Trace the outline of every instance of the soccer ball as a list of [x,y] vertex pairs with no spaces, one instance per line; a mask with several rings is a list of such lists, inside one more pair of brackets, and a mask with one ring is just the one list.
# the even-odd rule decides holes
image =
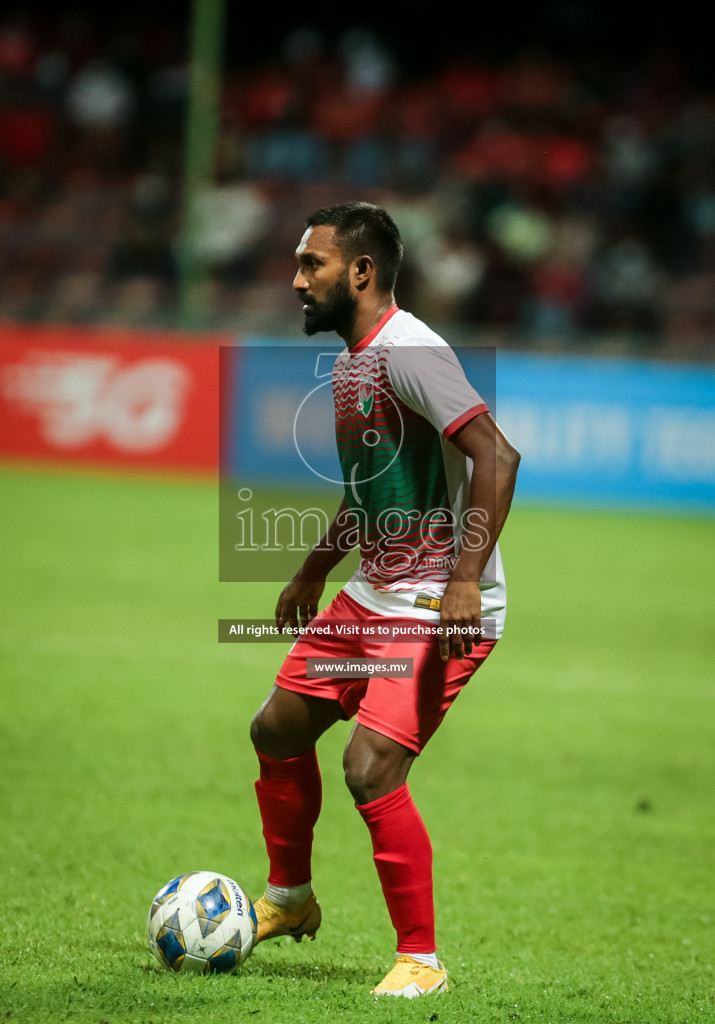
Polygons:
[[159,891],[152,902],[147,919],[148,942],[152,953],[163,966],[176,972],[189,973],[232,972],[249,956],[254,946],[257,927],[255,911],[249,898],[236,882],[223,874],[207,871],[195,871],[174,878]]

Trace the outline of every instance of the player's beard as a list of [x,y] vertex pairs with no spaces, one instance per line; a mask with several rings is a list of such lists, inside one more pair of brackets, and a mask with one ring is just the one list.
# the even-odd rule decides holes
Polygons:
[[357,298],[350,292],[349,277],[347,270],[336,282],[328,292],[324,301],[306,300],[307,307],[304,311],[304,323],[303,330],[305,334],[310,336],[316,333],[326,331],[334,331],[342,336],[351,333],[357,313]]

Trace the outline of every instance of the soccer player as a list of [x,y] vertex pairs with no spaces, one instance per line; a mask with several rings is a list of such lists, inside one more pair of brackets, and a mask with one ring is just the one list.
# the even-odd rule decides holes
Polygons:
[[[321,809],[321,779],[314,744],[335,721],[357,717],[343,756],[346,783],[371,836],[376,867],[397,939],[395,963],[373,994],[412,997],[447,991],[447,972],[436,956],[431,841],[406,783],[410,769],[461,689],[490,653],[502,632],[507,601],[497,540],[511,504],[519,457],[464,374],[452,349],[423,323],[396,306],[393,292],[403,250],[398,230],[386,210],[366,203],[352,202],[314,212],[296,251],[298,270],[292,285],[302,303],[305,334],[335,330],[347,346],[336,359],[333,375],[337,441],[346,494],[331,527],[280,594],[276,610],[277,626],[305,629],[288,654],[269,695],[252,722],[251,734],[261,768],[256,790],[269,860],[267,892],[255,902],[259,941],[283,935],[314,938],[322,917],[310,880],[313,830]],[[384,663],[412,658],[412,678],[401,678],[391,664],[379,675],[356,679],[342,675],[308,678],[307,658],[352,660],[359,657]],[[359,540],[360,567],[328,607],[317,613],[327,574]],[[318,623],[337,620],[360,624],[360,639],[309,633]],[[408,643],[396,626],[407,623],[421,636]]]

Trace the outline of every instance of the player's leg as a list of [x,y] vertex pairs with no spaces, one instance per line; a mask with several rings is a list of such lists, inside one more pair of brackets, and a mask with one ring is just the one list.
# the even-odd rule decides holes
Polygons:
[[320,812],[322,796],[321,778],[315,748],[316,741],[324,731],[345,715],[339,701],[297,693],[275,686],[251,723],[251,737],[259,759],[260,775],[256,783],[256,791],[269,861],[269,873],[266,893],[255,902],[258,925],[257,941],[291,933],[299,942],[304,934],[314,937],[321,920],[320,908],[312,891],[311,860],[314,827]]
[[429,836],[407,785],[407,776],[416,756],[415,752],[392,739],[358,723],[354,728],[344,754],[344,763],[346,782],[371,836],[374,859],[391,919],[397,935],[397,954],[433,955],[436,951],[432,880],[432,850]]
[[371,835],[374,857],[390,916],[397,934],[396,964],[374,991],[376,995],[416,996],[447,991],[447,973],[436,957],[431,841],[407,786],[407,777],[414,758],[424,748],[464,684],[486,658],[494,643],[485,641],[469,658],[443,664],[436,645],[412,646],[409,650],[393,645],[381,657],[413,657],[413,679],[372,679],[358,711],[358,720],[345,754],[346,779]]
[[[358,723],[353,730],[344,755],[346,782],[371,835],[374,860],[392,923],[397,935],[396,965],[390,976],[390,987],[383,990],[392,994],[416,995],[447,990],[446,972],[436,957],[432,872],[432,848],[428,833],[407,786],[407,776],[417,753],[390,738]],[[383,994],[379,986],[375,994]]]

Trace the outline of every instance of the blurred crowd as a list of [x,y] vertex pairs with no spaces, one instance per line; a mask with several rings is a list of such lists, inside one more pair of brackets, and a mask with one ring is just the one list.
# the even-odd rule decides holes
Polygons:
[[[685,358],[710,358],[715,338],[715,96],[692,83],[686,61],[676,52],[659,46],[627,65],[605,56],[577,60],[526,48],[505,62],[449,57],[427,70],[403,67],[386,37],[356,27],[330,40],[307,28],[288,32],[274,59],[225,70],[213,181],[196,200],[197,245],[209,271],[200,326],[241,332],[297,332],[301,318],[290,287],[304,216],[319,206],[359,197],[389,208],[404,235],[406,255],[398,291],[399,304],[451,334],[523,346],[600,348]],[[0,22],[0,319],[175,327],[182,200],[183,136],[190,72],[185,39],[175,25],[135,19],[120,32],[104,35],[79,13],[34,19],[17,16]]]

